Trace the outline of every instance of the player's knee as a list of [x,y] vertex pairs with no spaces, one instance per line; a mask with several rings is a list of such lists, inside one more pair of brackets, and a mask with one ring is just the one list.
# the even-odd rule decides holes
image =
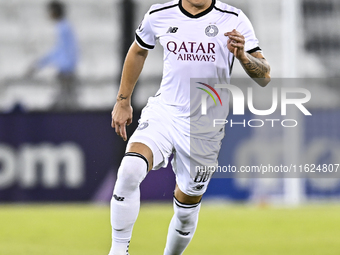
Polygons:
[[118,176],[116,186],[118,182],[120,186],[124,186],[125,189],[134,189],[138,187],[145,177],[147,173],[148,166],[147,161],[141,154],[135,153],[126,153],[123,159],[119,168],[117,178]]

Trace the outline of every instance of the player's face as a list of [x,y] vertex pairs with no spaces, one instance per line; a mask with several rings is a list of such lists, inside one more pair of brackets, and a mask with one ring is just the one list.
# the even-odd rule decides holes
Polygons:
[[182,0],[197,8],[207,7],[210,6],[210,5],[212,1],[213,0]]
[[55,20],[57,20],[55,13],[52,9],[49,9],[48,11],[48,15],[50,19],[54,21]]

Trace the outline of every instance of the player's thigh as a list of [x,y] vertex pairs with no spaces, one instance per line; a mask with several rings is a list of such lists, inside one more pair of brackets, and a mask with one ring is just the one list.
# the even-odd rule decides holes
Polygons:
[[128,143],[126,150],[126,152],[132,152],[140,154],[144,156],[147,160],[149,164],[149,168],[148,171],[150,171],[153,167],[153,154],[151,149],[146,145],[142,143],[138,142],[131,142],[133,143]]
[[[162,167],[166,167],[168,163],[168,160],[173,150],[173,144],[171,135],[169,131],[169,126],[171,126],[171,119],[166,109],[159,103],[157,98],[150,98],[147,105],[143,110],[140,118],[138,127],[130,138],[128,143],[132,145],[127,146],[129,150],[136,149],[141,150],[149,156],[151,152],[151,155],[148,160],[151,159],[150,164],[153,170],[157,170]],[[146,149],[145,146],[149,148],[150,150]]]
[[190,139],[189,150],[187,144],[176,143],[176,150],[172,162],[173,169],[176,174],[176,181],[180,191],[190,197],[199,197],[204,194],[211,180],[214,170],[217,165],[217,159],[220,148],[220,141],[208,141],[197,139]]

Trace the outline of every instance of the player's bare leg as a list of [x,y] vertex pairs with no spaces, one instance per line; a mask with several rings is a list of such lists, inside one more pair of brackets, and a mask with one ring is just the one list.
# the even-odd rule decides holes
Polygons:
[[153,155],[151,149],[142,143],[130,143],[127,148],[126,153],[122,161],[118,171],[118,176],[111,201],[111,214],[112,236],[112,246],[109,255],[127,255],[133,227],[138,215],[140,206],[140,184],[144,179],[148,171],[152,169],[153,159]]
[[174,196],[174,215],[170,223],[168,233],[166,245],[164,252],[164,255],[178,255],[182,254],[190,242],[193,236],[197,226],[199,210],[200,210],[200,203],[202,196],[189,196],[182,192],[176,184]]
[[174,193],[175,197],[179,202],[187,204],[196,204],[200,202],[202,198],[203,195],[199,196],[189,196],[182,192],[176,184],[175,192]]

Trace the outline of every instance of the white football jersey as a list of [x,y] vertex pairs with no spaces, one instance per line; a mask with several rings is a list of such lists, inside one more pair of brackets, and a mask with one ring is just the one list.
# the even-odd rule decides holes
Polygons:
[[[202,89],[196,89],[201,84],[191,85],[190,78],[197,78],[203,83],[207,84],[212,78],[222,83],[227,83],[231,75],[234,59],[234,55],[228,50],[227,45],[228,38],[223,34],[235,29],[245,37],[245,50],[249,53],[260,51],[257,39],[250,21],[242,11],[222,2],[213,0],[211,7],[197,15],[190,14],[182,7],[181,0],[176,0],[163,4],[152,5],[136,31],[136,42],[141,48],[149,50],[153,49],[158,41],[164,47],[164,62],[162,82],[157,95],[160,101],[169,107],[169,113],[176,117],[175,121],[181,131],[189,134],[188,126],[190,118],[199,120],[201,100],[201,95],[205,93]],[[214,102],[208,102],[208,117],[202,119],[211,122],[206,118],[226,118],[229,111],[229,92],[216,89],[225,107],[212,116],[209,112],[209,108],[214,106]],[[211,130],[207,128],[205,133],[197,136],[208,139],[216,138],[218,130]],[[191,135],[202,132],[191,128]],[[200,87],[210,90],[204,85]],[[213,88],[215,84],[208,84]]]

